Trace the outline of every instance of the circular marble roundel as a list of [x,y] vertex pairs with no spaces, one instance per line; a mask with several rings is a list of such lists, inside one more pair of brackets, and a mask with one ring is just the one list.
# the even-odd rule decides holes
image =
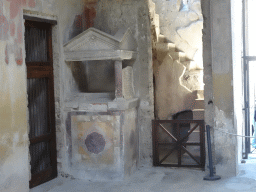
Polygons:
[[88,135],[87,136],[85,140],[85,144],[89,152],[96,154],[98,154],[103,151],[106,143],[104,138],[102,137],[104,136],[96,132],[93,132]]

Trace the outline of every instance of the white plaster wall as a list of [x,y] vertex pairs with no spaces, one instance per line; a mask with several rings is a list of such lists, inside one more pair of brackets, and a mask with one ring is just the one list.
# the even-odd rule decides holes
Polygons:
[[232,48],[231,12],[231,4],[229,0],[221,0],[213,1],[209,0],[202,3],[202,7],[204,18],[204,27],[205,27],[203,35],[204,53],[205,90],[206,108],[205,119],[206,123],[213,127],[212,132],[212,150],[214,163],[216,167],[217,174],[223,177],[231,176],[235,176],[237,171],[237,138],[217,130],[223,130],[234,134],[238,133],[234,124],[234,103],[233,96],[234,92],[233,85],[234,76],[232,57],[233,59]]
[[160,24],[160,33],[164,35],[171,42],[175,44],[178,49],[186,53],[187,57],[195,61],[197,65],[196,68],[203,69],[202,54],[202,37],[203,19],[201,11],[201,5],[200,0],[188,0],[188,10],[182,10],[182,5],[180,0],[168,0],[170,1],[162,0],[152,0],[156,5],[156,13],[159,14]]
[[[19,191],[28,191],[29,183],[29,167],[28,144],[29,144],[28,137],[27,116],[26,69],[24,62],[24,48],[21,44],[24,42],[23,33],[24,31],[22,27],[23,25],[22,13],[13,18],[10,13],[10,3],[7,1],[0,1],[0,14],[1,18],[0,37],[0,192]],[[12,34],[9,27],[12,22],[19,30]],[[17,54],[16,54],[19,49],[21,50],[21,57],[19,62],[16,62]],[[16,50],[14,46],[16,46]]]

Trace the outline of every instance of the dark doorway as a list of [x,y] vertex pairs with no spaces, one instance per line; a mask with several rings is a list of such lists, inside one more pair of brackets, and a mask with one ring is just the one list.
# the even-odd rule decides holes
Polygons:
[[55,126],[55,108],[54,104],[53,69],[51,30],[51,24],[39,22],[29,21],[25,20],[25,43],[26,55],[27,77],[28,108],[29,112],[29,124],[30,130],[29,134],[30,144],[30,155],[31,173],[30,188],[31,188],[57,177],[56,139]]

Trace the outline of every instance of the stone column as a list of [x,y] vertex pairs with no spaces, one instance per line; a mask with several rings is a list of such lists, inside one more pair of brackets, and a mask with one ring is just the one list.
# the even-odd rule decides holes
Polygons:
[[122,61],[120,60],[116,61],[115,62],[115,98],[121,98],[123,97],[122,88]]

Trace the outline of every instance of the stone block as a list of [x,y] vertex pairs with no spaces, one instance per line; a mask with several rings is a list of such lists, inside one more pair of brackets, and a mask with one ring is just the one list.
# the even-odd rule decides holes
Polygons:
[[84,103],[80,103],[79,106],[79,111],[95,112],[107,112],[107,104],[92,104]]

